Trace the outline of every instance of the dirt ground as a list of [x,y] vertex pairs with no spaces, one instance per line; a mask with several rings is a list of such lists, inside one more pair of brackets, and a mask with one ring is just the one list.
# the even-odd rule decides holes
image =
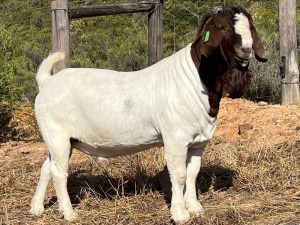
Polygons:
[[[228,225],[243,224],[300,225],[300,106],[292,106],[269,105],[265,103],[255,103],[242,99],[233,100],[229,99],[223,99],[218,119],[218,127],[213,139],[207,148],[203,157],[203,164],[197,180],[199,199],[205,210],[205,216],[198,218],[193,218],[186,224],[213,224]],[[104,165],[92,158],[75,150],[70,161],[70,171],[68,181],[68,188],[73,205],[80,218],[72,224],[171,224],[169,210],[169,197],[170,191],[164,168],[165,163],[161,148],[152,150],[129,156],[110,159],[108,163]],[[29,214],[30,202],[35,190],[39,175],[41,166],[47,154],[45,146],[42,142],[32,141],[8,141],[0,144],[0,224],[69,224],[60,217],[55,191],[51,182],[49,186],[45,201],[45,213],[37,218]]]

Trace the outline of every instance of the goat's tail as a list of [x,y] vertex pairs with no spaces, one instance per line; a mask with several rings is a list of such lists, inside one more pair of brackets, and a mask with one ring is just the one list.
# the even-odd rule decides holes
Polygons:
[[45,82],[51,75],[51,71],[54,64],[64,59],[65,57],[65,53],[61,52],[55,52],[50,55],[45,59],[43,61],[40,65],[38,71],[37,70],[36,81],[38,85],[39,89],[40,91],[42,87]]

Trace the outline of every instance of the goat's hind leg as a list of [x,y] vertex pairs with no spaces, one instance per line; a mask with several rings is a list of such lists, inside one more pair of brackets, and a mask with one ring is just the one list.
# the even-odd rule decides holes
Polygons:
[[41,169],[40,179],[39,180],[35,194],[32,200],[31,205],[30,213],[34,215],[39,215],[43,213],[44,211],[44,201],[47,188],[49,182],[51,178],[51,174],[50,169],[51,165],[50,158],[50,154],[44,163]]
[[69,157],[71,152],[71,148],[70,139],[68,138],[57,137],[56,139],[51,138],[51,142],[47,143],[48,148],[51,155],[51,169],[50,169],[53,182],[56,192],[59,205],[59,211],[61,212],[65,219],[71,221],[76,219],[78,214],[73,210],[67,189],[67,182],[69,162]]

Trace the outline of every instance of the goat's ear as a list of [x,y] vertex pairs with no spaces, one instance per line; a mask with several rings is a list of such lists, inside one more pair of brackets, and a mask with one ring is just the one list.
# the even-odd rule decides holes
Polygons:
[[263,57],[263,55],[265,51],[262,41],[257,32],[254,26],[251,27],[251,32],[253,40],[253,48],[255,53],[255,57],[258,61],[263,62],[267,62],[268,60],[267,58]]
[[200,43],[200,53],[206,57],[210,56],[212,52],[220,43],[222,39],[222,36],[220,31],[215,27],[214,23],[213,18],[209,18],[211,19],[208,19],[202,30],[197,34],[199,35],[198,38],[201,38]]

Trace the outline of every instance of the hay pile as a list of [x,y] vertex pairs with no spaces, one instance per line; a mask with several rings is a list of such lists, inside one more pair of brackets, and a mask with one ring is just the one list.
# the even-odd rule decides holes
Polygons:
[[[225,99],[222,103],[222,108],[219,117],[219,125],[215,136],[207,148],[203,158],[203,164],[197,181],[199,200],[207,211],[203,218],[192,218],[188,224],[211,224],[234,225],[238,224],[295,225],[300,223],[300,144],[299,140],[300,114],[299,107],[263,106],[244,100],[231,100]],[[152,150],[134,155],[111,159],[107,165],[100,165],[96,160],[81,153],[75,151],[71,160],[68,188],[72,201],[80,217],[74,224],[171,224],[169,210],[167,190],[162,191],[159,176],[165,165],[161,148]],[[12,141],[0,144],[0,173],[2,177],[0,181],[0,224],[67,224],[60,218],[54,190],[51,183],[46,197],[46,211],[41,217],[34,217],[29,214],[29,206],[38,179],[40,167],[47,154],[44,144],[31,142],[26,143]]]

